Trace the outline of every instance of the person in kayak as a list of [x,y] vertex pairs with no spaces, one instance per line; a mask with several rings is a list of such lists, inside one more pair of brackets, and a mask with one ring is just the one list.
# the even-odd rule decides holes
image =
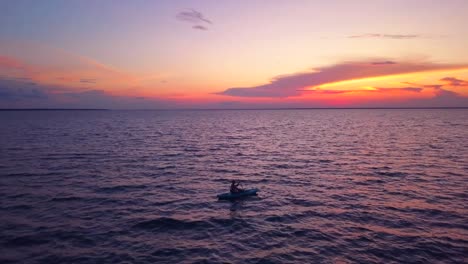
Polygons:
[[240,183],[241,182],[237,182],[234,180],[232,180],[230,190],[231,193],[238,193],[244,191],[238,187]]

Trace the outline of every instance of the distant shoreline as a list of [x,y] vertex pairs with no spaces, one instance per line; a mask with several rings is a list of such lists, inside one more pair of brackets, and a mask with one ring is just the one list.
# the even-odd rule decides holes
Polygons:
[[84,109],[64,108],[24,108],[0,109],[0,111],[219,111],[254,110],[415,110],[444,109],[448,110],[453,109],[468,109],[468,107],[357,107],[339,108],[335,108],[329,107],[331,108],[228,108],[224,109],[220,108],[198,108],[176,109],[95,109],[89,108],[91,109],[82,108]]
[[58,109],[50,108],[21,108],[17,109],[0,109],[0,111],[106,111],[111,109],[68,109],[64,108],[62,109],[56,108]]

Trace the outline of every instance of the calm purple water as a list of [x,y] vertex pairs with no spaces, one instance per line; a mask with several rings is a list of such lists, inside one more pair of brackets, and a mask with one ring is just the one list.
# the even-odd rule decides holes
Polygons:
[[[0,263],[7,263],[368,263],[466,263],[468,254],[468,110],[278,110],[246,111],[44,111],[0,112]],[[230,179],[241,179],[246,187],[260,188],[259,196],[235,202],[218,202],[215,195],[228,191]]]

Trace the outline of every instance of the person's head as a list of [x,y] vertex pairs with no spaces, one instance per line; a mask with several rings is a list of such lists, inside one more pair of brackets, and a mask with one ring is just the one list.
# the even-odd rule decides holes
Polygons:
[[232,184],[236,184],[234,183],[237,181],[233,180],[231,182]]

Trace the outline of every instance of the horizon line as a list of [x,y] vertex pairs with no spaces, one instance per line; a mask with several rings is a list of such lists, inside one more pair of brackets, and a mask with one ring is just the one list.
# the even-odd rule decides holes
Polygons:
[[166,108],[149,108],[135,109],[101,108],[0,108],[0,111],[220,111],[227,110],[231,111],[240,110],[387,110],[396,110],[400,109],[405,110],[405,109],[409,110],[414,109],[414,110],[421,109],[468,109],[468,106],[464,107],[301,107],[293,108],[295,107],[277,108],[172,108],[174,109]]

